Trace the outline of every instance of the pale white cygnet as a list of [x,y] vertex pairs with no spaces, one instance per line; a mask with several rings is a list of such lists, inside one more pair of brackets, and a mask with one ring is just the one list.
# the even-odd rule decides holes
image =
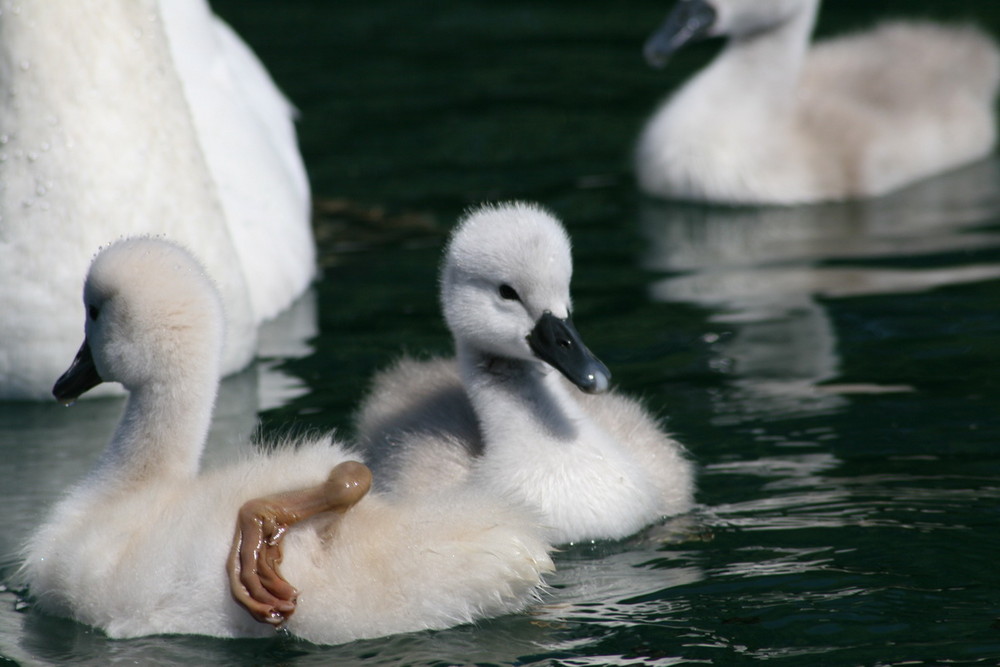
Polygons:
[[558,219],[532,203],[512,203],[473,209],[461,220],[448,245],[441,274],[441,302],[455,344],[456,358],[422,361],[407,357],[376,377],[373,389],[360,409],[355,428],[376,474],[376,486],[402,496],[418,496],[431,484],[485,488],[497,497],[528,505],[538,511],[553,543],[623,538],[664,517],[686,511],[692,506],[693,469],[682,448],[637,401],[609,389],[610,372],[586,347],[571,321],[570,281],[572,270],[569,238]]
[[[229,637],[273,635],[272,626],[257,622],[233,599],[227,569],[238,515],[250,500],[323,484],[331,470],[346,470],[347,487],[370,483],[367,471],[344,446],[325,437],[285,443],[267,454],[256,450],[240,461],[200,473],[199,463],[218,385],[224,322],[219,295],[199,264],[181,247],[159,239],[139,238],[114,243],[94,259],[85,284],[86,340],[72,367],[57,382],[53,393],[68,402],[101,380],[122,382],[129,394],[122,419],[96,467],[70,489],[29,540],[20,573],[38,610],[74,618],[116,638],[165,633],[187,633]],[[319,643],[338,643],[366,637],[449,626],[519,610],[534,600],[552,561],[533,514],[470,489],[432,489],[415,502],[399,503],[374,493],[363,497],[365,485],[344,513],[322,511],[286,529],[279,573],[297,589],[294,612],[283,625],[291,634]]]
[[1000,77],[1000,55],[993,40],[971,26],[950,26],[914,21],[887,22],[871,30],[809,44],[820,0],[679,0],[663,25],[646,43],[646,58],[658,66],[684,44],[704,36],[725,36],[728,43],[711,63],[667,99],[653,114],[638,139],[635,162],[639,187],[655,196],[731,203],[790,204],[881,195],[921,179],[983,157],[993,149],[996,136],[995,98]]

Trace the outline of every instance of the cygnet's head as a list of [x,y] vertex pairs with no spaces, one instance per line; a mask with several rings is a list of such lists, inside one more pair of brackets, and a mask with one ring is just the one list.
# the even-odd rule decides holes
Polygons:
[[550,213],[533,204],[515,202],[497,205],[486,205],[469,211],[459,223],[447,247],[441,280],[441,298],[446,321],[457,343],[499,358],[545,361],[585,391],[599,392],[607,389],[611,377],[607,367],[587,349],[571,321],[571,301],[569,289],[572,272],[570,241],[563,227]]
[[744,37],[769,30],[798,16],[815,14],[819,0],[678,0],[662,25],[647,41],[644,47],[644,55],[650,64],[657,67],[663,66],[672,54],[686,44],[703,38],[727,35],[737,37]]
[[224,326],[223,308],[217,290],[200,265],[186,250],[171,242],[157,238],[141,237],[118,241],[100,251],[91,264],[84,287],[85,340],[73,364],[56,383],[52,393],[61,401],[70,402],[102,381],[116,381],[131,391],[155,382],[174,382],[191,373],[211,373],[217,380]]

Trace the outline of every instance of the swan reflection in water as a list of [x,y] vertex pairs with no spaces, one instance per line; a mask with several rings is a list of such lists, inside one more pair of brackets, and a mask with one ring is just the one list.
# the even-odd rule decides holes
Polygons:
[[[1000,263],[975,263],[975,251],[1000,246],[1000,233],[987,226],[1000,214],[1000,162],[992,158],[876,200],[794,207],[720,207],[643,200],[639,224],[647,245],[641,262],[644,269],[670,274],[650,284],[649,293],[653,301],[694,303],[712,311],[710,322],[720,323],[720,332],[705,334],[712,348],[712,368],[733,378],[728,389],[717,397],[717,423],[736,423],[751,419],[826,413],[844,406],[846,394],[912,390],[907,386],[833,383],[841,373],[836,331],[823,300],[857,296],[920,292],[948,285],[1000,278]],[[900,258],[936,260],[900,269]]]

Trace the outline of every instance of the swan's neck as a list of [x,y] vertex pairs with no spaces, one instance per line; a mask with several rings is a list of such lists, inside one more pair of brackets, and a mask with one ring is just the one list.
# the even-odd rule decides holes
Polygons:
[[817,5],[811,2],[786,21],[769,29],[750,34],[731,37],[721,53],[699,78],[699,86],[710,93],[714,91],[726,97],[715,100],[729,99],[746,106],[763,105],[768,113],[773,113],[781,102],[793,103],[793,96],[788,94],[798,84],[816,17]]
[[131,391],[123,414],[110,443],[98,463],[95,473],[105,484],[115,482],[125,485],[141,484],[147,481],[167,479],[187,479],[196,475],[211,420],[219,377],[217,367],[208,364],[208,368],[197,370],[195,378],[188,378],[188,382],[150,383]]
[[487,455],[500,449],[536,448],[539,437],[554,444],[571,443],[580,437],[580,428],[587,418],[554,370],[540,362],[497,357],[480,351],[459,346],[457,352],[462,379],[477,415],[487,447]]
[[500,358],[460,347],[457,351],[463,382],[477,415],[484,440],[484,450],[474,466],[472,481],[478,488],[486,488],[500,496],[520,501],[536,509],[554,544],[590,539],[624,537],[658,516],[658,508],[645,472],[621,443],[593,420],[573,394],[574,390],[561,380],[559,374],[540,362]]
[[815,23],[816,5],[801,8],[800,12],[783,23],[765,31],[731,38],[717,61],[720,73],[731,81],[741,84],[741,88],[754,89],[774,94],[793,87],[798,81],[809,44],[809,39]]

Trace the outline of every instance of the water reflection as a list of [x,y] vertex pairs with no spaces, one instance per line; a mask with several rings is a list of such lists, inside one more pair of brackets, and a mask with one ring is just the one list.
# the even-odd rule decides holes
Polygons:
[[258,391],[257,412],[284,406],[293,399],[308,393],[309,389],[302,379],[287,373],[281,368],[285,360],[305,358],[314,352],[313,341],[319,333],[317,296],[315,289],[310,289],[279,316],[262,324],[258,331]]
[[688,554],[681,550],[641,548],[637,542],[630,540],[627,550],[618,546],[614,552],[600,554],[601,558],[594,558],[594,554],[586,552],[563,554],[558,557],[556,572],[547,578],[547,584],[556,590],[532,613],[535,618],[553,622],[589,622],[607,626],[632,625],[644,623],[644,608],[663,621],[684,610],[688,603],[680,598],[672,603],[663,599],[665,590],[701,581],[704,577],[701,568],[691,562]]
[[602,639],[613,631],[623,631],[637,635],[649,635],[648,639],[640,640],[634,648],[644,654],[639,644],[655,647],[656,659],[646,654],[641,664],[674,664],[676,641],[672,638],[686,632],[692,613],[692,601],[682,591],[688,586],[704,582],[705,576],[697,551],[691,549],[692,529],[702,529],[700,519],[682,517],[618,545],[589,545],[573,547],[558,556],[556,572],[547,579],[551,589],[541,605],[530,611],[534,622],[550,631],[536,640],[546,653],[558,655],[567,652],[592,654],[594,658],[566,660],[565,664],[639,664],[633,659],[620,663],[620,656],[602,651]]
[[843,471],[843,462],[830,453],[817,452],[808,454],[762,457],[750,460],[714,463],[706,466],[705,475],[757,481],[757,490],[744,501],[718,504],[712,507],[707,522],[715,530],[768,530],[854,528],[883,528],[926,531],[969,531],[974,527],[954,521],[964,507],[991,499],[1000,499],[1000,490],[986,478],[962,476],[945,477],[935,472],[933,459],[927,462],[929,469],[925,474],[906,473],[850,474]]
[[[1000,247],[1000,232],[984,227],[1000,213],[1000,162],[990,159],[878,200],[788,208],[729,208],[647,201],[640,208],[640,230],[648,244],[640,262],[645,269],[672,274],[650,284],[649,292],[654,301],[695,303],[710,309],[720,331],[707,334],[714,369],[732,378],[727,391],[717,396],[718,422],[829,412],[844,406],[846,393],[908,390],[871,384],[837,385],[832,383],[840,374],[837,335],[822,299],[879,294],[918,292],[946,285],[1000,278],[1000,263],[969,263],[969,254],[981,249]],[[933,259],[935,266],[901,267],[901,261]]]

